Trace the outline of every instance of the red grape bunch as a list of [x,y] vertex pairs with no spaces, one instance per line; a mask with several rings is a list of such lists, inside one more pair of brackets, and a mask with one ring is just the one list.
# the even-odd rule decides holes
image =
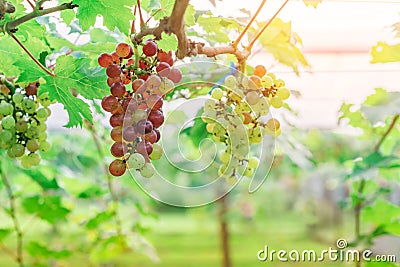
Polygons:
[[15,78],[6,78],[0,74],[0,150],[6,150],[9,157],[19,159],[23,168],[29,168],[33,166],[39,165],[41,158],[38,152],[46,152],[50,150],[50,145],[47,141],[46,127],[45,123],[51,112],[48,107],[51,103],[47,93],[42,94],[38,96],[38,92],[39,82],[28,83],[24,85],[15,83]]
[[115,176],[120,176],[124,174],[127,168],[132,168],[140,172],[142,176],[148,178],[153,176],[155,170],[150,161],[160,159],[163,152],[162,147],[157,143],[160,139],[159,127],[164,123],[164,116],[162,108],[164,96],[174,90],[174,84],[181,80],[182,74],[178,69],[172,68],[174,63],[171,52],[162,51],[153,40],[147,40],[143,45],[141,54],[136,53],[137,49],[133,49],[128,43],[119,43],[111,54],[105,53],[101,54],[98,59],[99,65],[106,68],[107,82],[110,88],[110,95],[103,98],[101,105],[106,112],[110,112],[111,138],[115,142],[111,147],[111,153],[116,159],[109,166],[110,173]]

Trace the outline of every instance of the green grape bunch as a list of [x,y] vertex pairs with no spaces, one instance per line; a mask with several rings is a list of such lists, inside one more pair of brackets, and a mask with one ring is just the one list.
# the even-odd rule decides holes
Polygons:
[[205,103],[202,118],[206,125],[206,129],[213,137],[215,141],[224,144],[224,149],[219,155],[220,166],[218,172],[219,177],[225,178],[229,184],[236,184],[242,176],[252,178],[261,160],[256,156],[252,155],[251,149],[252,145],[257,145],[261,143],[264,137],[268,135],[274,138],[278,137],[282,132],[280,122],[271,116],[271,108],[279,108],[283,107],[284,101],[290,97],[290,91],[285,87],[285,83],[282,79],[277,79],[273,73],[267,73],[264,66],[259,65],[255,67],[253,76],[245,76],[244,74],[232,75],[227,76],[222,85],[212,91],[211,96]]
[[39,152],[46,152],[50,150],[50,145],[47,139],[46,128],[47,130],[46,121],[51,113],[48,107],[51,103],[47,93],[38,95],[38,89],[41,81],[24,84],[19,84],[15,82],[15,78],[6,78],[0,74],[0,150],[5,150],[7,155],[11,158],[15,158],[19,160],[24,168],[28,168],[39,165],[41,158]]

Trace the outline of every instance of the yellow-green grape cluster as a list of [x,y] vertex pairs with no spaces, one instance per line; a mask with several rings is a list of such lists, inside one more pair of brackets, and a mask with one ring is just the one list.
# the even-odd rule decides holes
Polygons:
[[27,169],[40,163],[41,158],[38,152],[46,152],[50,150],[50,145],[47,141],[46,127],[45,123],[51,112],[48,107],[51,103],[47,93],[37,96],[38,88],[40,84],[39,82],[30,83],[23,86],[14,83],[14,79],[0,76],[0,149],[6,150],[7,155],[11,158],[16,158],[20,160],[23,167]]
[[257,66],[254,70],[254,75],[249,77],[238,77],[231,75],[226,77],[222,86],[213,90],[211,94],[211,98],[206,101],[204,107],[203,120],[206,124],[207,131],[213,135],[214,140],[225,144],[226,148],[220,155],[220,160],[222,164],[219,169],[219,176],[225,178],[230,183],[236,183],[238,176],[252,177],[259,163],[258,157],[250,157],[250,145],[261,143],[264,135],[273,135],[275,138],[281,134],[280,122],[274,118],[266,119],[271,107],[278,108],[283,107],[283,101],[287,99],[290,95],[290,91],[285,86],[284,80],[277,80],[275,76],[271,73],[267,74],[266,69],[262,66]]

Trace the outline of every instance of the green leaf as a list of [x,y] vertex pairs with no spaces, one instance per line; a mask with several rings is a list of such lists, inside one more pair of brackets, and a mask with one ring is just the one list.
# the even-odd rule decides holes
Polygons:
[[204,111],[203,107],[202,109],[200,109],[196,116],[195,120],[194,118],[194,123],[192,127],[190,127],[189,135],[193,143],[198,148],[201,142],[202,141],[209,136],[209,134],[206,129],[206,123],[201,119],[201,115]]
[[160,3],[160,7],[156,10],[153,10],[152,14],[154,15],[154,19],[159,20],[165,17],[165,16],[169,16],[171,14],[175,1],[176,0],[160,0],[159,3]]
[[164,33],[162,33],[162,39],[157,42],[158,49],[159,48],[165,51],[173,51],[177,50],[178,46],[178,41],[175,35],[171,34],[171,35]]
[[388,225],[396,221],[400,220],[400,207],[389,202],[385,200],[378,200],[373,206],[369,206],[364,209],[362,215],[363,221],[370,222],[377,226],[386,225]]
[[195,21],[195,17],[196,11],[193,6],[189,4],[187,7],[184,18],[185,22],[185,24],[187,27],[194,26],[196,22]]
[[396,92],[388,92],[381,88],[375,89],[375,93],[369,96],[368,97],[361,108],[361,110],[364,114],[367,119],[373,124],[380,122],[384,122],[387,117],[397,114],[400,114],[400,93]]
[[399,62],[400,60],[400,44],[392,45],[382,42],[378,42],[378,44],[372,47],[371,54],[372,58],[371,63],[382,63],[395,62]]
[[303,0],[304,4],[307,6],[311,6],[315,8],[323,1],[321,0]]
[[23,199],[22,204],[27,213],[36,214],[40,218],[52,224],[56,223],[56,222],[65,220],[67,215],[70,213],[70,210],[62,206],[61,200],[61,196],[57,195],[51,196],[43,196],[35,195],[37,196],[28,197]]
[[392,155],[388,156],[384,156],[378,152],[374,152],[366,157],[359,161],[356,161],[352,172],[348,177],[358,176],[365,175],[365,173],[380,168],[388,168],[397,167],[392,165],[394,162],[397,166],[398,158]]
[[70,257],[73,253],[70,251],[65,249],[61,250],[54,250],[50,249],[44,245],[34,241],[32,241],[27,244],[25,248],[26,250],[31,256],[40,258],[44,258],[49,259],[49,258],[62,259]]
[[113,217],[113,214],[108,211],[104,211],[99,213],[98,214],[87,222],[86,227],[88,229],[93,229],[97,228],[100,224],[105,222],[109,220]]
[[70,10],[65,10],[62,12],[61,13],[61,17],[68,26],[73,20],[76,16],[75,10],[69,9]]
[[117,28],[126,35],[128,35],[130,30],[130,21],[133,17],[133,15],[131,7],[136,4],[136,0],[103,1],[93,0],[74,0],[74,3],[79,5],[78,11],[76,16],[79,20],[79,22],[82,27],[83,31],[89,30],[89,27],[94,26],[97,16],[103,16],[103,23],[108,29],[113,30]]
[[104,195],[107,191],[102,189],[101,187],[93,186],[90,187],[78,194],[78,198],[86,199],[95,198]]
[[11,229],[6,229],[2,228],[1,230],[0,228],[0,242],[5,239],[8,235],[12,233],[14,231]]
[[364,115],[360,110],[356,110],[354,111],[351,109],[355,106],[352,104],[347,104],[343,103],[340,109],[340,112],[339,121],[342,121],[346,119],[348,124],[354,127],[363,129],[365,130],[371,128],[371,126],[364,116]]
[[33,180],[40,185],[43,189],[43,190],[58,189],[60,188],[56,179],[55,178],[51,179],[50,179],[42,172],[38,169],[25,169],[22,171],[26,174]]

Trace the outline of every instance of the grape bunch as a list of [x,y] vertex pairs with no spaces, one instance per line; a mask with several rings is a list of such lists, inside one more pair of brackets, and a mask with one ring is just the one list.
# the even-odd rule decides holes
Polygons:
[[46,141],[47,137],[45,123],[51,112],[48,107],[51,103],[47,93],[38,95],[39,82],[29,83],[25,85],[14,83],[15,78],[6,78],[0,74],[0,149],[6,150],[9,157],[19,159],[23,168],[29,168],[40,163],[41,158],[38,152],[46,152],[50,150],[50,143]]
[[271,117],[270,112],[270,108],[281,108],[290,95],[290,91],[286,88],[283,80],[279,79],[272,73],[267,73],[266,69],[262,64],[255,67],[253,75],[248,77],[241,74],[237,76],[230,75],[226,77],[223,83],[220,87],[214,89],[211,94],[211,99],[206,100],[204,107],[204,112],[201,117],[206,124],[207,131],[212,134],[215,141],[223,143],[225,147],[224,151],[220,154],[219,158],[222,163],[218,171],[218,175],[225,178],[228,183],[234,184],[240,176],[252,177],[259,164],[259,158],[252,156],[250,158],[250,146],[253,144],[261,144],[264,135],[271,135],[275,137],[279,136],[281,132],[280,122],[276,119]]
[[164,123],[163,104],[164,97],[174,89],[175,84],[181,80],[182,74],[178,69],[172,68],[174,63],[171,52],[162,51],[153,40],[147,40],[142,47],[141,55],[127,43],[119,43],[114,52],[101,54],[98,59],[98,64],[106,69],[107,83],[110,88],[110,95],[103,98],[101,104],[103,109],[110,113],[111,137],[115,143],[111,146],[111,154],[116,158],[109,166],[110,173],[115,176],[120,176],[124,174],[127,168],[132,168],[140,172],[142,176],[148,178],[153,176],[155,170],[150,161],[160,159],[163,153],[162,147],[157,143],[160,139],[159,127]]

